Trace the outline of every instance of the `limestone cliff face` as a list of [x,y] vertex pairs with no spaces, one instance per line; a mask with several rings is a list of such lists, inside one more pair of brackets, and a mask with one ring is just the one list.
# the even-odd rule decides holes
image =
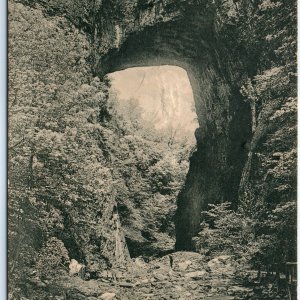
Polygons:
[[[199,124],[199,128],[195,132],[198,149],[191,158],[190,169],[185,186],[179,197],[176,224],[177,240],[176,249],[191,249],[191,237],[199,230],[201,211],[206,208],[208,203],[217,203],[227,200],[237,204],[239,183],[242,171],[247,155],[247,150],[244,146],[251,135],[250,109],[239,93],[241,79],[246,75],[246,65],[243,51],[235,52],[231,47],[235,41],[226,42],[219,29],[220,25],[216,8],[210,1],[142,0],[76,1],[36,1],[45,8],[45,12],[65,16],[88,34],[92,47],[91,64],[95,75],[103,76],[110,72],[136,66],[173,65],[186,69],[192,85]],[[228,19],[234,12],[234,1],[228,1]]]
[[[191,237],[196,234],[199,228],[201,211],[206,208],[207,204],[225,201],[233,201],[236,205],[239,182],[247,151],[244,147],[250,135],[250,111],[248,106],[243,102],[239,93],[239,81],[243,75],[239,70],[242,58],[233,56],[231,52],[219,37],[215,24],[216,20],[215,11],[205,4],[182,2],[180,6],[177,1],[170,1],[167,6],[158,1],[137,8],[137,16],[126,24],[121,20],[115,22],[109,35],[99,35],[96,44],[100,49],[96,51],[97,62],[95,70],[97,74],[104,75],[109,72],[136,66],[148,66],[168,64],[180,66],[186,70],[191,81],[199,123],[199,127],[196,131],[198,150],[192,157],[190,168],[185,187],[179,196],[176,223],[177,240],[176,245],[177,249],[191,249]],[[108,51],[104,54],[103,44],[111,45]],[[109,42],[107,36],[114,39]]]

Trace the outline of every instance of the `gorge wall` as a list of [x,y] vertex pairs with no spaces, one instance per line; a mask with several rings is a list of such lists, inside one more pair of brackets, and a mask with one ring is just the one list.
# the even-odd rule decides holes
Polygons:
[[[277,117],[268,118],[284,105],[286,99],[294,99],[295,94],[293,68],[293,51],[287,49],[295,31],[293,8],[292,2],[284,1],[274,2],[270,1],[196,0],[139,0],[75,1],[67,0],[63,2],[55,0],[47,1],[21,1],[28,5],[41,5],[46,14],[62,16],[66,18],[86,33],[91,46],[90,65],[95,76],[103,77],[111,72],[137,66],[172,65],[180,66],[187,71],[193,90],[199,126],[195,133],[197,140],[197,150],[191,158],[190,168],[184,188],[179,195],[176,221],[177,249],[190,249],[192,236],[197,233],[201,219],[201,212],[210,203],[230,201],[236,208],[246,192],[244,186],[250,186],[253,192],[256,187],[256,182],[265,182],[268,167],[274,166],[275,158],[270,157],[271,165],[261,162],[259,156],[252,160],[253,153],[262,151],[265,157],[277,150],[272,141],[272,151],[260,148],[267,140],[278,128],[269,123]],[[240,91],[248,78],[253,78],[252,83],[257,85],[259,95],[264,88],[258,85],[262,80],[269,80],[272,86],[276,86],[279,78],[285,78],[287,88],[279,87],[277,91],[266,92],[266,102],[259,100],[250,108],[249,102],[244,101]],[[294,197],[295,193],[294,181],[295,173],[287,175],[287,182],[281,193],[274,195],[270,190],[270,197]],[[287,136],[288,141],[294,141],[294,129]],[[268,197],[263,187],[259,196],[264,199]],[[284,156],[277,157],[277,161],[284,161]],[[242,187],[239,186],[244,168]],[[276,191],[278,183],[277,178],[274,182]],[[285,126],[295,126],[288,123],[281,123]],[[271,69],[276,65],[280,65],[279,69]],[[294,142],[290,143],[289,150],[294,146]],[[261,171],[256,173],[258,165]],[[289,156],[294,158],[295,152]],[[254,133],[255,140],[251,140]],[[250,161],[257,161],[255,165]],[[271,25],[276,21],[276,26]],[[286,41],[281,35],[285,35]]]
[[[201,221],[200,211],[207,208],[207,203],[219,203],[225,201],[232,201],[236,206],[240,177],[247,155],[247,150],[244,146],[251,135],[250,108],[241,98],[239,91],[240,78],[244,75],[239,69],[243,65],[241,55],[237,56],[231,52],[219,37],[216,28],[216,11],[211,7],[200,2],[155,1],[142,4],[137,2],[135,13],[130,14],[134,17],[127,23],[121,18],[111,25],[112,30],[107,34],[97,35],[95,40],[100,50],[96,50],[96,63],[95,72],[102,76],[109,72],[137,66],[172,65],[180,66],[186,70],[192,85],[199,124],[196,134],[198,149],[191,159],[190,169],[184,189],[179,196],[176,220],[176,249],[191,249],[191,239],[198,232]],[[101,51],[106,36],[113,37],[115,32],[115,36],[107,52],[103,55]]]
[[[147,0],[125,1],[117,0],[113,1],[79,1],[50,2],[38,1],[47,13],[64,16],[87,33],[91,43],[92,53],[90,62],[95,75],[102,77],[111,72],[137,66],[174,65],[184,68],[187,72],[192,85],[199,125],[195,133],[197,141],[197,150],[191,158],[190,167],[185,186],[179,196],[176,220],[176,249],[191,249],[191,239],[198,232],[201,221],[200,212],[206,208],[208,203],[218,203],[229,200],[236,206],[241,175],[248,153],[247,146],[251,133],[251,114],[249,105],[243,101],[239,91],[241,79],[247,76],[247,65],[244,49],[233,49],[234,42],[224,38],[216,5],[207,1],[177,1]],[[222,8],[227,15],[222,19],[234,20],[237,7],[234,1],[226,1]]]
[[[253,269],[268,270],[270,265],[296,261],[297,133],[296,4],[289,0],[93,0],[9,0],[8,87],[8,176],[8,259],[9,299],[48,299],[56,295],[65,299],[86,299],[85,292],[89,285],[95,299],[94,283],[102,281],[108,287],[115,286],[114,272],[136,276],[136,265],[140,260],[129,259],[141,256],[150,258],[150,278],[156,271],[155,257],[163,257],[169,275],[170,253],[174,251],[174,237],[176,233],[175,250],[195,250],[197,255],[208,261],[217,255],[232,254],[238,270]],[[175,143],[169,132],[156,133],[153,123],[138,122],[142,112],[133,100],[126,106],[120,106],[108,74],[115,71],[138,66],[155,66],[164,64],[180,66],[186,70],[192,86],[199,126],[196,130],[197,150],[185,142]],[[83,293],[78,294],[78,279],[82,284]],[[171,258],[183,254],[178,251]]]

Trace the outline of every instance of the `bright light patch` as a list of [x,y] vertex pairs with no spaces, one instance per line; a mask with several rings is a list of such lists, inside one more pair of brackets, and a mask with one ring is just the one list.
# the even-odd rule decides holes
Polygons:
[[167,66],[143,67],[132,68],[110,74],[109,76],[112,81],[112,87],[117,91],[120,101],[127,101],[131,99],[136,99],[143,111],[142,117],[153,122],[157,130],[171,128],[178,131],[180,135],[194,136],[194,132],[198,125],[197,117],[195,111],[193,94],[190,82],[185,70],[179,67],[165,65]]

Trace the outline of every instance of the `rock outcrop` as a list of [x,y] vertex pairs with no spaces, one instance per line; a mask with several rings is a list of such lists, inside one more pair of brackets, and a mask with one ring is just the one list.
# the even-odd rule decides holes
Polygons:
[[[250,107],[240,99],[239,81],[246,73],[243,68],[243,58],[229,48],[230,43],[225,43],[218,30],[219,22],[216,7],[208,1],[164,1],[160,0],[108,1],[79,2],[69,1],[59,2],[54,0],[49,2],[37,1],[49,13],[62,15],[87,32],[92,45],[91,65],[95,74],[102,77],[111,72],[137,66],[172,65],[180,66],[186,70],[192,85],[199,124],[196,134],[198,149],[191,158],[190,168],[185,187],[179,196],[176,227],[177,237],[176,249],[191,249],[191,237],[199,230],[201,211],[206,208],[208,203],[217,203],[225,200],[237,203],[239,182],[247,154],[246,144],[251,134],[250,115]],[[233,2],[229,1],[229,11],[234,12],[235,7]]]
[[[239,181],[244,163],[247,156],[247,150],[243,145],[247,143],[250,136],[250,109],[246,103],[242,101],[239,91],[239,80],[244,75],[237,71],[241,64],[241,58],[233,56],[231,52],[219,37],[215,24],[215,12],[211,7],[191,1],[170,1],[166,3],[155,1],[136,8],[135,12],[136,18],[129,20],[125,19],[117,20],[110,27],[115,29],[110,32],[109,37],[114,40],[109,42],[104,32],[97,36],[95,55],[96,63],[95,72],[102,76],[109,72],[137,66],[148,66],[169,64],[179,66],[186,70],[191,81],[199,123],[199,127],[196,132],[198,151],[192,156],[190,170],[185,187],[178,200],[177,221],[177,249],[191,249],[191,237],[198,231],[201,220],[200,212],[207,207],[207,204],[213,202],[231,201],[236,204]],[[109,44],[109,50],[104,53],[103,46]]]

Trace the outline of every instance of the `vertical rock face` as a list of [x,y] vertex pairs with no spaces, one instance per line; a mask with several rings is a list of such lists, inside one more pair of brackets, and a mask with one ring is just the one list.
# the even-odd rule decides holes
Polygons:
[[206,208],[208,203],[216,203],[224,201],[232,201],[236,206],[239,181],[244,163],[248,152],[243,146],[247,141],[250,135],[250,109],[242,100],[238,88],[238,82],[243,74],[236,72],[237,68],[241,63],[239,57],[232,57],[228,48],[219,40],[214,28],[214,16],[213,12],[200,6],[190,6],[186,5],[185,10],[168,22],[161,22],[152,26],[141,27],[141,29],[130,34],[117,49],[112,49],[99,59],[96,72],[101,75],[114,71],[137,66],[148,66],[169,64],[183,67],[187,72],[192,85],[199,125],[195,133],[197,140],[198,149],[191,159],[190,169],[185,186],[179,197],[176,221],[176,249],[191,249],[191,237],[197,233],[201,221],[200,214],[202,210]]
[[87,32],[92,45],[92,66],[95,75],[103,76],[111,72],[137,66],[172,65],[180,66],[186,70],[192,85],[199,124],[199,128],[195,132],[198,149],[191,158],[190,169],[185,186],[179,197],[176,221],[177,249],[191,249],[191,238],[199,229],[201,211],[210,203],[217,203],[226,200],[237,204],[239,180],[248,151],[243,147],[250,136],[250,108],[241,99],[238,83],[244,75],[242,58],[233,55],[227,45],[223,43],[216,30],[216,11],[205,1],[122,0],[94,1],[81,1],[77,3],[70,1],[61,2],[53,0],[49,2],[37,1],[49,12],[65,16]]

